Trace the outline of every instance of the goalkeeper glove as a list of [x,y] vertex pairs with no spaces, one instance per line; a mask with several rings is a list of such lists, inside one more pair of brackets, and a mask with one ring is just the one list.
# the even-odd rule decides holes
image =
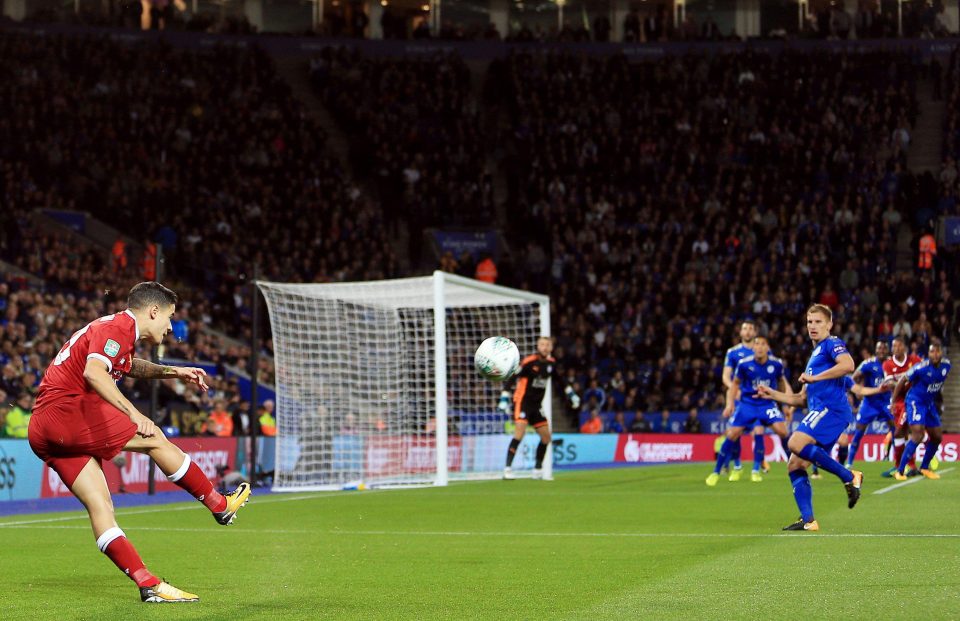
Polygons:
[[511,413],[510,400],[510,393],[505,390],[501,392],[497,407],[497,409],[504,413],[508,415]]
[[567,386],[564,391],[569,400],[571,406],[575,409],[579,409],[581,401],[579,397],[570,386]]

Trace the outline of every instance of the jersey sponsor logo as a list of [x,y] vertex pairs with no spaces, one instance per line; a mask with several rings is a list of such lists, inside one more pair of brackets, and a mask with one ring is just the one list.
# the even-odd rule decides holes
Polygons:
[[112,339],[108,339],[104,347],[104,353],[109,357],[114,357],[119,353],[120,349],[120,344]]

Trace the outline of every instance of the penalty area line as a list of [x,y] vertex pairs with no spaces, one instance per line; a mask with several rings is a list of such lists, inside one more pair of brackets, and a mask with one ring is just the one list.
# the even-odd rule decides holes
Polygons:
[[[919,475],[906,481],[897,483],[873,492],[876,495],[883,494],[918,482],[924,479],[926,477]],[[940,471],[940,474],[944,474],[952,471],[956,468],[950,468]]]

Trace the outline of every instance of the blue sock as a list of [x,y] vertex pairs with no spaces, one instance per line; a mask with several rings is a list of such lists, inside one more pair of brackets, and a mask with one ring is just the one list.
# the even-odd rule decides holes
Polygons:
[[854,436],[850,443],[849,450],[848,463],[851,465],[854,461],[861,442],[865,434],[866,429],[857,429],[854,434]]
[[933,440],[929,440],[925,446],[925,454],[920,468],[924,470],[929,469],[931,460],[935,455],[939,447],[940,442],[934,442]]
[[763,460],[764,462],[765,453],[764,434],[756,434],[754,437],[753,471],[756,472],[760,471]]
[[916,452],[916,450],[919,445],[911,439],[906,442],[904,451],[899,464],[898,465],[898,472],[904,473],[907,465]]
[[788,432],[787,438],[781,438],[781,444],[786,456],[788,461],[792,453],[789,447],[789,440],[792,434],[792,433]]
[[847,463],[848,459],[849,451],[849,447],[840,446],[838,450],[838,456],[837,461],[842,464]]
[[853,474],[837,461],[832,458],[824,449],[814,444],[808,444],[797,454],[803,459],[816,464],[821,468],[837,476],[845,483],[847,483],[853,480]]
[[740,457],[741,453],[741,438],[734,442],[730,453],[735,469],[740,469],[742,465]]
[[801,514],[802,519],[806,522],[812,521],[814,519],[812,503],[812,490],[806,470],[796,470],[789,473],[796,502]]
[[718,455],[714,473],[719,474],[724,465],[725,465],[729,459],[732,448],[736,443],[728,438],[725,438]]

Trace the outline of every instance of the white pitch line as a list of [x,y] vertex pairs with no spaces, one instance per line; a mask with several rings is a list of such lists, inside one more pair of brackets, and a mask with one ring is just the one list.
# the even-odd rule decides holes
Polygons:
[[[438,537],[528,537],[561,538],[650,538],[684,538],[688,539],[715,538],[753,539],[762,538],[784,538],[797,537],[814,539],[819,538],[908,538],[912,539],[937,538],[960,538],[960,533],[820,533],[804,536],[791,533],[642,533],[550,532],[478,531],[401,531],[379,530],[351,530],[329,529],[328,530],[235,528],[231,529],[171,527],[127,527],[131,533],[140,531],[214,533],[246,533],[296,535],[307,534],[339,536],[391,536],[404,537],[415,536]],[[67,530],[88,530],[88,526],[49,525],[38,524],[34,525],[19,525],[15,528],[29,528]]]
[[[908,485],[919,482],[925,478],[919,475],[909,480],[897,483],[873,492],[873,494],[883,494]],[[950,468],[940,471],[941,475],[954,470],[956,468]]]
[[[125,516],[193,510],[202,508],[200,504],[189,504],[185,506],[173,507],[166,505],[159,505],[148,509],[132,510],[118,509],[115,513],[119,516]],[[15,526],[51,523],[88,519],[86,512],[75,515],[52,518],[41,518],[8,522],[0,522],[0,528]],[[328,494],[324,496],[319,495],[270,497],[260,499],[253,495],[250,503],[259,505],[310,499],[345,497],[351,494]],[[369,490],[366,494],[375,492],[375,490]]]

